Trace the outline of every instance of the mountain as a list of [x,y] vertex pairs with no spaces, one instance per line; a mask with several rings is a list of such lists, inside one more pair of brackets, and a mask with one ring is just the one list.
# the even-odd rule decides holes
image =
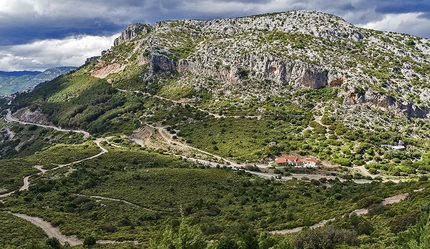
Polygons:
[[17,77],[25,75],[30,75],[34,76],[39,74],[42,72],[38,71],[14,71],[10,72],[6,71],[0,71],[0,76],[4,76],[4,77],[8,76]]
[[[159,22],[152,26],[144,24],[132,24],[114,42],[114,46],[92,62],[75,73],[42,85],[29,95],[24,95],[15,102],[16,109],[28,106],[37,107],[48,116],[47,120],[59,126],[76,127],[95,133],[123,131],[130,134],[139,126],[136,117],[127,112],[141,113],[140,122],[163,122],[182,128],[179,135],[199,147],[243,160],[263,160],[280,152],[296,151],[332,161],[369,162],[383,152],[378,148],[382,144],[396,144],[406,141],[413,146],[422,143],[414,139],[426,139],[430,137],[430,131],[427,125],[429,107],[427,83],[430,79],[430,40],[409,35],[358,28],[333,15],[310,11],[293,11],[246,17],[204,21],[196,20],[167,21]],[[223,146],[207,146],[208,137],[204,134],[197,135],[190,131],[197,129],[202,122],[196,122],[193,111],[187,110],[182,122],[172,113],[168,103],[163,103],[163,114],[155,115],[153,107],[143,110],[144,100],[123,93],[140,92],[144,94],[188,105],[212,117],[256,117],[281,121],[279,130],[284,130],[284,135],[274,131],[258,138],[266,142],[257,145],[249,141],[242,152],[231,144]],[[361,152],[363,142],[377,152],[354,158],[354,153]],[[337,143],[351,142],[349,153],[335,152]],[[328,151],[323,150],[330,136],[335,140]],[[353,139],[364,134],[374,140],[357,141]],[[419,146],[413,150],[423,153],[426,148]],[[276,148],[270,147],[270,141],[280,143]],[[377,139],[381,132],[389,134]],[[271,128],[275,124],[264,124]]]
[[[117,39],[113,48],[106,52],[88,71],[94,77],[105,78],[120,86],[126,76],[131,81],[148,83],[162,75],[179,73],[177,83],[183,88],[199,92],[206,91],[215,99],[237,99],[259,102],[272,96],[288,95],[301,89],[313,89],[325,87],[338,87],[339,91],[337,96],[342,99],[342,105],[336,108],[341,116],[365,104],[372,107],[378,106],[411,117],[427,117],[429,110],[428,102],[430,93],[428,88],[430,44],[428,39],[401,34],[364,29],[356,27],[337,17],[327,14],[305,11],[290,12],[240,18],[205,21],[192,20],[159,22],[152,27],[145,25],[132,25]],[[376,119],[365,121],[368,126],[380,125],[383,121]],[[161,87],[168,88],[172,85],[161,84]],[[187,96],[168,96],[178,98]]]
[[[18,247],[31,244],[39,248],[67,242],[71,245],[91,246],[95,243],[109,243],[109,248],[182,248],[185,243],[190,248],[428,248],[430,202],[427,197],[430,193],[430,138],[428,84],[430,77],[430,40],[403,34],[359,28],[333,15],[311,11],[292,11],[228,19],[162,21],[154,25],[132,24],[114,41],[111,48],[88,60],[82,68],[38,85],[31,92],[18,94],[12,102],[1,106],[6,122],[0,122],[0,225],[12,233],[0,234],[0,246]],[[63,233],[47,240],[38,227],[58,229]],[[22,218],[37,225],[24,224]]]
[[57,67],[55,68],[48,69],[42,72],[36,71],[20,71],[8,72],[0,71],[0,96],[8,95],[17,92],[31,88],[35,86],[40,83],[51,80],[61,75],[77,69],[76,67]]

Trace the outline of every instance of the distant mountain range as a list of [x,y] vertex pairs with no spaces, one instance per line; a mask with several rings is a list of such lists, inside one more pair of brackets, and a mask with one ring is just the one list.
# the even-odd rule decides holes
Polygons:
[[55,68],[48,69],[42,72],[40,71],[16,71],[10,72],[0,71],[0,96],[7,95],[33,87],[43,82],[52,80],[60,75],[67,73],[73,70],[77,69],[77,67],[57,67]]

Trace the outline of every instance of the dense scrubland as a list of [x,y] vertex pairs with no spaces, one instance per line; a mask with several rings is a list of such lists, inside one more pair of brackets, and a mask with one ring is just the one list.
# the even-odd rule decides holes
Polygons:
[[[408,36],[400,42],[397,35],[349,27],[338,18],[316,13],[293,12],[237,19],[237,28],[261,18],[266,22],[265,27],[232,35],[219,33],[211,21],[203,31],[194,28],[194,21],[176,21],[161,23],[154,33],[141,34],[105,52],[101,58],[80,69],[39,85],[30,93],[17,94],[13,103],[0,106],[4,116],[9,108],[20,119],[29,119],[23,113],[38,113],[51,128],[39,127],[40,120],[26,120],[30,125],[0,121],[0,225],[0,246],[4,248],[233,248],[429,248],[429,176],[430,166],[428,118],[422,115],[429,103],[419,93],[425,93],[428,65],[422,62],[429,56],[422,50],[429,43]],[[261,78],[264,73],[249,65],[256,54],[251,50],[264,48],[262,61],[287,61],[302,67],[302,81],[280,83],[273,75]],[[57,238],[47,238],[43,229],[13,214],[23,214],[41,218],[68,236],[77,236],[78,246],[62,245]],[[302,22],[293,27],[280,19],[298,16],[299,20],[303,16],[319,16],[318,21],[327,19],[327,27],[336,27],[344,33],[337,35],[317,29],[309,33]],[[298,169],[291,166],[279,166],[272,163],[276,157],[289,154],[317,158],[322,164],[314,169]],[[335,84],[315,87],[301,85],[320,74],[336,76]],[[322,65],[324,51],[334,56],[326,59],[333,66],[328,69],[314,69]],[[410,113],[395,109],[406,99],[410,105]],[[111,67],[122,69],[101,77],[99,72]],[[73,130],[77,129],[92,133],[88,138]],[[210,53],[205,64],[197,64],[206,53]],[[293,31],[272,30],[274,24]],[[396,48],[391,55],[382,44]],[[51,127],[61,127],[71,132],[57,131]],[[288,51],[281,51],[280,44],[287,44]],[[307,53],[318,48],[325,48],[318,53]],[[27,179],[31,183],[27,188],[21,188]],[[151,47],[150,39],[155,39],[157,47]],[[363,56],[359,53],[367,46],[369,50]],[[217,21],[233,25],[230,19]],[[398,54],[402,52],[408,55],[402,60]],[[269,74],[277,70],[268,66]],[[404,150],[392,149],[400,144]],[[396,59],[389,63],[387,55]],[[411,94],[402,96],[406,88]],[[370,65],[369,58],[377,58]]]

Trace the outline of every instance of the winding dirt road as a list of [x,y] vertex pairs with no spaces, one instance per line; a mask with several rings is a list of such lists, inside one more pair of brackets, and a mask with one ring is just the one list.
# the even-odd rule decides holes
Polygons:
[[[93,156],[79,160],[70,163],[64,164],[58,164],[57,167],[47,170],[42,169],[42,166],[33,166],[36,168],[40,170],[40,172],[35,174],[30,175],[23,178],[23,185],[24,186],[20,187],[19,191],[25,191],[29,189],[30,183],[29,178],[35,175],[40,175],[46,173],[44,172],[52,171],[65,167],[67,167],[78,163],[96,158],[108,152],[108,150],[104,148],[100,145],[101,142],[106,140],[103,138],[99,138],[94,141],[101,150],[101,152]],[[0,198],[4,198],[9,196],[16,192],[16,190],[0,195]]]
[[[49,223],[38,217],[28,216],[30,215],[7,212],[17,217],[24,219],[41,228],[50,238],[53,237],[57,238],[62,245],[66,244],[66,243],[72,246],[79,245],[83,245],[83,240],[78,238],[75,236],[66,236],[62,234],[59,228],[54,227]],[[30,175],[23,178],[23,185],[18,191],[24,191],[29,189],[30,184],[29,180],[31,176],[43,174],[49,171],[53,171],[61,168],[70,166],[84,161],[91,160],[100,156],[108,152],[109,151],[100,145],[101,141],[107,141],[107,138],[98,138],[94,141],[101,150],[101,152],[95,155],[79,160],[70,163],[64,164],[58,164],[57,167],[47,170],[43,169],[40,165],[33,166],[40,171],[36,174]],[[10,109],[7,109],[8,112],[5,118],[6,122],[15,122],[26,125],[34,125],[45,128],[49,128],[64,132],[71,132],[80,133],[84,134],[84,138],[87,138],[91,135],[86,131],[62,129],[58,127],[27,122],[20,121],[11,115]],[[137,205],[124,200],[98,196],[88,196],[94,198],[103,199],[122,202],[126,204],[141,207]],[[127,243],[140,244],[136,241],[124,241],[120,242],[108,240],[100,240],[96,243],[103,244]],[[9,196],[16,192],[16,190],[5,194],[0,195],[0,198],[4,198]],[[154,211],[149,209],[142,208],[149,211]],[[4,202],[1,199],[0,202]]]
[[107,197],[100,196],[88,195],[76,194],[76,196],[80,196],[90,198],[104,200],[108,200],[112,201],[121,202],[125,204],[140,208],[144,209],[145,210],[153,212],[157,212],[157,211],[142,207],[138,205],[122,199],[118,199]]
[[72,246],[83,244],[83,240],[76,238],[78,237],[72,236],[66,236],[62,234],[58,228],[54,227],[48,222],[47,222],[40,218],[36,217],[29,216],[24,214],[13,213],[7,212],[15,216],[23,219],[26,220],[39,227],[47,234],[49,238],[53,237],[58,239],[63,246],[66,242]]
[[[82,245],[84,240],[80,239],[75,236],[69,236],[63,235],[59,229],[53,226],[49,223],[38,217],[29,216],[24,214],[6,212],[20,218],[26,220],[39,227],[46,233],[49,238],[57,238],[59,242],[63,245],[68,244],[71,246]],[[97,244],[118,244],[131,243],[136,245],[141,244],[137,241],[122,241],[102,240],[97,240]]]
[[84,135],[84,136],[82,137],[87,138],[91,135],[88,132],[80,130],[62,129],[64,128],[57,127],[55,126],[38,124],[29,122],[21,121],[16,118],[12,116],[11,111],[10,109],[7,109],[7,113],[5,117],[5,120],[8,122],[15,122],[26,125],[34,125],[45,128],[50,128],[58,131],[65,132],[69,132],[80,133]]
[[[381,203],[383,206],[388,205],[400,202],[404,200],[408,197],[409,193],[403,193],[397,195],[385,198]],[[296,228],[280,230],[272,231],[269,233],[274,234],[282,234],[282,235],[295,233],[301,231],[301,230],[306,227],[296,227]],[[334,219],[336,218],[333,218],[325,220],[308,227],[312,229],[324,226],[327,222],[336,220]],[[356,213],[358,216],[368,214],[369,210],[368,208],[364,208],[362,209],[357,209],[352,211],[351,213]],[[424,190],[423,188],[421,189],[414,190],[414,192],[419,192]]]

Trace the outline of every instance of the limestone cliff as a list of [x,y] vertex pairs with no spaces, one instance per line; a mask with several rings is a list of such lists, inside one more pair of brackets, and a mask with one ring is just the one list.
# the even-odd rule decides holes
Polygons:
[[141,34],[145,34],[149,32],[150,30],[150,26],[143,24],[134,24],[127,27],[127,29],[123,31],[119,37],[115,39],[114,44],[114,46],[120,45],[121,44],[136,37]]
[[141,70],[139,78],[146,82],[152,82],[161,75],[170,75],[179,74],[178,82],[199,91],[204,90],[216,96],[263,99],[275,95],[282,95],[292,90],[340,87],[339,97],[344,99],[345,106],[360,104],[368,104],[382,108],[392,109],[413,117],[423,117],[428,114],[430,94],[426,86],[430,80],[430,40],[402,34],[390,33],[358,28],[333,15],[310,11],[292,11],[288,12],[237,18],[229,18],[204,21],[198,20],[166,21],[158,22],[153,26],[138,24],[131,25],[114,42],[115,46],[95,62],[89,73],[98,77],[108,78],[114,83],[121,79],[122,75],[136,75],[136,70]]

